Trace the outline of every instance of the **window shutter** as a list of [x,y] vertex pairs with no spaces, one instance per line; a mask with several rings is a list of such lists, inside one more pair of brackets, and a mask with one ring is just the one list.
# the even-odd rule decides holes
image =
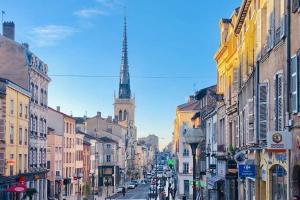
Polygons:
[[292,0],[292,12],[297,12],[299,7],[299,0]]
[[293,114],[298,112],[298,84],[297,86],[298,78],[298,59],[297,55],[294,55],[291,59],[291,87],[291,91],[290,91],[292,95],[291,98],[291,106]]
[[262,140],[266,140],[266,136],[268,129],[268,84],[266,83],[261,83],[259,86],[259,139]]
[[258,60],[261,58],[261,42],[262,44],[261,37],[261,32],[262,22],[261,17],[262,19],[262,14],[261,10],[258,10],[257,13],[257,18],[256,23],[257,21],[256,28],[256,50],[257,48],[256,56]]
[[254,103],[253,99],[249,99],[248,102],[248,124],[249,136],[248,141],[249,143],[253,143],[255,142],[254,127]]
[[282,74],[276,74],[275,78],[275,82],[274,87],[275,87],[274,96],[274,108],[275,120],[274,118],[275,126],[275,130],[279,131],[283,130],[283,78]]
[[270,20],[269,25],[270,25],[269,30],[269,34],[268,38],[269,36],[268,40],[269,39],[268,49],[271,50],[269,49],[273,48],[274,44],[274,31],[275,27],[274,18],[274,13],[273,11],[270,15],[269,20]]
[[[285,37],[286,31],[286,22],[285,9],[286,7],[285,0],[284,0],[280,2],[280,15],[281,19],[280,32],[280,36],[281,38]],[[300,1],[300,0],[297,0],[299,1]]]
[[237,67],[233,69],[233,88],[234,92],[238,93],[236,92],[238,92],[239,84],[239,75],[238,68]]

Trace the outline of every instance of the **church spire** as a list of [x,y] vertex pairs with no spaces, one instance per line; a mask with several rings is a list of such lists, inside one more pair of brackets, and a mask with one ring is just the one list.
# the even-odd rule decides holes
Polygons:
[[127,26],[126,17],[124,17],[124,28],[122,46],[122,57],[120,69],[120,73],[119,92],[119,98],[122,99],[129,99],[131,98],[130,81],[129,69],[128,60],[127,41]]

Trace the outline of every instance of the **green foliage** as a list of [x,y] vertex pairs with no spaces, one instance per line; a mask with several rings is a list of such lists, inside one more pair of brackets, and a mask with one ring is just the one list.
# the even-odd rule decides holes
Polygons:
[[28,200],[32,200],[34,195],[38,193],[36,189],[34,188],[28,188],[25,193],[22,199],[23,200],[27,199],[28,198],[30,199]]
[[83,192],[84,196],[87,196],[91,194],[91,185],[88,183],[86,183],[83,187]]

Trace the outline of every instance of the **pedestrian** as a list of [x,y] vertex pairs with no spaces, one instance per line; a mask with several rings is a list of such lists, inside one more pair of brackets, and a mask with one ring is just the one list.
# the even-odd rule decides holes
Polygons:
[[124,197],[125,195],[126,191],[124,186],[122,189],[122,193]]

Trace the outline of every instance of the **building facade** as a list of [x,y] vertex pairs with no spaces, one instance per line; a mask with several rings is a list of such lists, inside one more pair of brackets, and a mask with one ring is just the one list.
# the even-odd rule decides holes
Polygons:
[[[0,183],[1,191],[9,188],[17,184],[21,176],[24,180],[24,184],[32,178],[28,172],[28,140],[29,112],[30,92],[6,79],[0,79],[0,92],[1,118],[0,125],[1,123],[0,132],[1,142],[0,151],[1,163],[0,167],[1,179]],[[0,199],[6,199],[21,198],[23,193],[8,193],[0,192]]]
[[49,170],[47,176],[47,189],[48,197],[60,199],[62,198],[62,188],[63,178],[62,174],[63,170],[63,149],[64,139],[62,133],[57,133],[53,128],[49,127],[48,126],[47,145],[47,169]]

